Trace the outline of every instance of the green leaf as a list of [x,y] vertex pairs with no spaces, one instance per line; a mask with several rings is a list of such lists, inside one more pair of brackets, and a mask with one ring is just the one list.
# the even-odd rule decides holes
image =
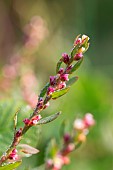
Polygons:
[[43,89],[42,89],[40,94],[39,97],[44,97],[45,93],[46,95],[47,90],[50,85],[50,83],[48,82]]
[[80,59],[80,60],[76,62],[76,63],[72,68],[69,73],[71,74],[72,73],[78,69],[82,63],[83,62],[83,58]]
[[58,151],[58,146],[55,139],[52,139],[49,143],[46,149],[45,158],[45,159],[54,158],[56,155]]
[[62,96],[68,92],[69,91],[69,87],[66,88],[58,91],[53,92],[51,96],[52,96],[52,99],[56,99]]
[[72,49],[71,54],[71,58],[73,59],[78,50],[80,45],[79,44],[77,45]]
[[22,161],[18,161],[18,162],[11,163],[3,166],[0,166],[0,170],[13,170],[19,166],[21,165]]
[[63,61],[59,60],[56,67],[56,72],[57,74],[59,70],[62,63],[62,62]]
[[47,117],[44,118],[38,121],[37,125],[46,124],[56,119],[61,113],[62,112],[57,112],[59,113],[56,113]]
[[63,136],[64,136],[67,123],[67,121],[65,120],[61,123],[59,132],[60,134],[61,139]]
[[76,76],[71,78],[70,77],[69,81],[66,82],[67,87],[73,85],[78,79],[78,77]]

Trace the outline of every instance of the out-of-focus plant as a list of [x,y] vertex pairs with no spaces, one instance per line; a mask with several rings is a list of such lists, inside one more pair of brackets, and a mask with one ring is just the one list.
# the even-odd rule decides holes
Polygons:
[[88,134],[89,130],[89,128],[95,124],[95,120],[93,118],[92,114],[88,113],[83,117],[85,118],[81,119],[75,119],[72,129],[70,132],[66,132],[66,129],[68,129],[64,126],[67,126],[66,122],[63,122],[61,126],[60,133],[60,135],[62,139],[60,142],[59,147],[57,143],[54,139],[52,139],[47,148],[46,153],[46,169],[48,170],[50,169],[55,170],[59,170],[63,167],[62,166],[66,165],[70,163],[70,160],[68,156],[69,154],[70,153],[78,148],[82,143],[86,141],[86,135]]
[[[24,126],[17,129],[17,127],[18,119],[17,121],[18,113],[19,112],[15,113],[14,120],[14,136],[11,144],[7,150],[5,151],[1,157],[0,162],[0,169],[14,169],[20,165],[22,160],[22,156],[18,153],[21,152],[31,155],[39,152],[40,151],[26,144],[20,144],[20,140],[21,141],[23,137],[30,128],[37,125],[42,125],[50,122],[54,120],[59,116],[61,112],[59,112],[44,118],[41,112],[49,106],[49,102],[52,98],[54,100],[62,96],[68,92],[70,88],[71,85],[76,82],[78,78],[77,76],[71,77],[70,77],[72,73],[76,71],[80,66],[83,60],[83,55],[87,50],[89,46],[89,37],[85,35],[81,36],[83,37],[78,36],[75,40],[73,48],[70,55],[66,54],[68,53],[63,53],[62,56],[58,62],[56,68],[56,75],[54,76],[50,76],[50,80],[49,81],[44,87],[39,94],[37,103],[33,112],[29,117],[24,119],[23,122],[24,122]],[[66,161],[66,159],[68,163],[69,161],[66,155],[75,149],[84,141],[85,141],[85,137],[88,132],[88,128],[94,124],[93,116],[90,114],[86,114],[86,116],[82,119],[77,119],[74,123],[74,128],[73,133],[69,134],[63,134],[64,141],[64,145],[60,149],[56,150],[54,155],[51,157],[52,156],[47,157],[46,164],[46,168],[48,169],[58,170],[62,168]],[[25,81],[24,84],[26,86],[25,84],[29,82]],[[49,153],[47,154],[51,154],[51,148]],[[64,162],[62,162],[63,160],[64,158]]]

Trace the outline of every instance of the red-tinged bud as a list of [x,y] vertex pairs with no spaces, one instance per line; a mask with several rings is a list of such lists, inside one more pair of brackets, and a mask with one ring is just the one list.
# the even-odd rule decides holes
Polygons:
[[45,109],[50,106],[50,103],[48,102],[44,105],[44,109]]
[[63,74],[64,72],[64,68],[60,68],[58,72],[59,74]]
[[37,107],[39,108],[37,109],[42,109],[43,107],[43,99],[41,98],[38,102]]
[[81,44],[82,40],[81,38],[78,38],[74,43],[75,46],[79,44]]
[[50,85],[53,86],[56,84],[56,76],[50,76]]
[[80,60],[83,56],[84,55],[80,52],[81,53],[77,53],[74,57],[74,60]]
[[16,132],[16,136],[17,138],[21,136],[22,134],[22,128],[21,128]]
[[71,139],[70,133],[69,135],[68,133],[64,135],[64,143],[69,143]]
[[70,65],[66,70],[66,73],[69,73],[73,66],[74,65]]
[[62,55],[62,59],[65,64],[68,64],[70,59],[67,53],[63,53]]
[[15,149],[13,149],[8,158],[10,159],[17,160],[18,159],[17,150]]
[[26,124],[24,125],[29,125],[30,124],[30,120],[27,118],[26,118],[22,121]]
[[91,113],[87,113],[84,118],[83,120],[86,128],[88,128],[94,125],[95,123],[95,121],[92,114]]
[[31,121],[32,126],[33,125],[36,125],[41,118],[42,118],[41,115],[36,115],[38,116],[33,117]]
[[69,79],[68,78],[69,74],[64,74],[60,76],[60,80],[63,81],[68,81]]
[[47,91],[47,95],[51,95],[55,90],[53,87],[49,87]]

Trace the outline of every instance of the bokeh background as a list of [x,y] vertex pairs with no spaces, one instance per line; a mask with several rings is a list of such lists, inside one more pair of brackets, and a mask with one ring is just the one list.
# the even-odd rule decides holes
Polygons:
[[85,55],[85,60],[80,69],[76,73],[79,77],[78,82],[74,85],[72,87],[69,93],[58,100],[51,102],[51,106],[43,113],[46,115],[62,110],[62,114],[60,118],[51,123],[40,128],[41,129],[34,128],[28,132],[24,141],[41,150],[40,153],[29,158],[24,158],[23,164],[19,169],[26,169],[38,170],[37,166],[43,164],[45,148],[50,139],[54,137],[59,138],[57,130],[64,119],[68,119],[70,124],[74,121],[75,117],[84,115],[85,113],[90,112],[93,114],[96,120],[96,126],[92,128],[85,144],[75,152],[71,154],[71,164],[63,168],[63,170],[82,170],[80,169],[89,170],[107,170],[105,169],[113,170],[113,19],[113,0],[92,0],[69,0],[71,1],[62,0],[0,0],[0,115],[0,154],[5,150],[10,143],[13,135],[13,127],[12,122],[14,113],[20,108],[19,121],[19,127],[22,123],[21,120],[31,113],[31,109],[35,106],[38,94],[40,90],[48,80],[50,75],[55,75],[55,66],[57,61],[63,52],[70,53],[74,39],[79,34],[87,34],[90,38],[90,47],[88,51]]

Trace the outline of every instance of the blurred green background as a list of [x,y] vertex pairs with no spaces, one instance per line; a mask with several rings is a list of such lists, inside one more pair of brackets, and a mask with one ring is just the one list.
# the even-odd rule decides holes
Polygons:
[[[70,53],[74,39],[79,34],[87,34],[90,38],[90,47],[88,51],[85,55],[85,60],[81,67],[76,73],[79,77],[79,79],[75,85],[73,85],[69,93],[58,100],[51,102],[51,105],[44,114],[50,114],[62,110],[62,116],[50,124],[44,126],[39,129],[31,129],[24,140],[34,146],[37,146],[41,152],[39,154],[23,160],[23,165],[19,169],[29,168],[36,170],[36,167],[42,163],[44,159],[44,149],[48,142],[52,137],[56,137],[58,140],[58,130],[63,119],[69,119],[71,125],[75,118],[75,117],[83,115],[88,112],[91,112],[94,116],[96,120],[96,126],[92,128],[89,135],[86,143],[79,149],[75,152],[71,154],[71,164],[63,168],[63,170],[82,170],[80,169],[89,170],[107,170],[105,169],[113,170],[113,87],[113,37],[113,1],[111,0],[106,1],[96,0],[71,0],[69,1],[61,0],[0,0],[0,71],[0,103],[1,107],[0,130],[0,154],[10,144],[13,133],[12,123],[13,115],[18,108],[22,108],[18,119],[21,120],[27,116],[28,112],[31,112],[30,107],[34,107],[36,98],[36,94],[38,94],[41,88],[48,80],[50,75],[55,75],[55,66],[62,53],[65,52]],[[22,125],[21,121],[19,121],[19,125]],[[31,142],[29,139],[30,136]]]

